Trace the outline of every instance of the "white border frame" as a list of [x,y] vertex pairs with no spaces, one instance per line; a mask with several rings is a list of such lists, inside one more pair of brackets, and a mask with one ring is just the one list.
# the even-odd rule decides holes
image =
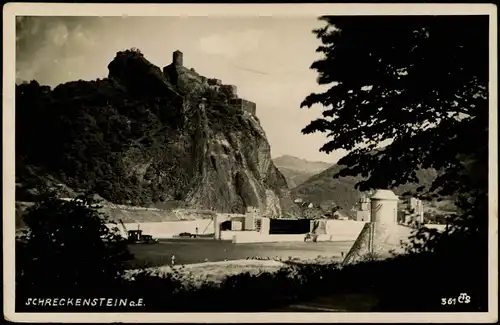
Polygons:
[[[4,292],[4,313],[7,320],[18,322],[80,322],[84,320],[89,323],[108,322],[174,323],[187,322],[217,322],[224,323],[251,322],[260,323],[283,322],[293,323],[324,322],[385,322],[389,323],[402,322],[424,322],[489,323],[498,321],[498,219],[497,107],[497,24],[496,5],[490,4],[308,4],[138,4],[14,3],[6,3],[3,10],[3,47],[4,51],[3,64],[3,206]],[[14,308],[15,276],[14,250],[15,226],[15,202],[14,149],[15,39],[15,16],[215,16],[321,16],[330,13],[342,15],[490,15],[490,91],[489,154],[489,263],[490,267],[489,280],[489,313],[277,313],[82,313],[16,313]]]

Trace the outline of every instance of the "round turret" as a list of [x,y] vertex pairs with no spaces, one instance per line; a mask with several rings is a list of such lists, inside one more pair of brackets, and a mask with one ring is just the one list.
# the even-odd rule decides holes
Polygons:
[[390,190],[386,190],[378,189],[370,199],[371,203],[371,222],[376,222],[393,225],[397,224],[397,210],[398,202],[399,198]]

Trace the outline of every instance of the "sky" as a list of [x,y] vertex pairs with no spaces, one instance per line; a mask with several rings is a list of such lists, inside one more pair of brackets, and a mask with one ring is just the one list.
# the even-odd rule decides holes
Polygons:
[[311,31],[324,25],[315,17],[181,17],[41,17],[18,17],[16,24],[16,81],[36,80],[41,84],[55,86],[64,82],[76,80],[91,80],[108,77],[107,66],[118,51],[134,47],[139,49],[150,62],[162,68],[171,63],[173,51],[180,50],[184,55],[184,65],[207,77],[221,79],[223,83],[236,85],[239,97],[255,102],[257,106],[257,115],[270,143],[272,158],[284,155],[290,155],[309,160],[335,163],[346,151],[338,151],[327,154],[318,151],[327,140],[326,135],[321,133],[305,135],[300,132],[311,121],[321,116],[321,107],[300,108],[301,103],[311,92],[322,92],[326,88],[316,84],[317,72],[309,69],[313,62],[322,57],[315,50],[321,43]]

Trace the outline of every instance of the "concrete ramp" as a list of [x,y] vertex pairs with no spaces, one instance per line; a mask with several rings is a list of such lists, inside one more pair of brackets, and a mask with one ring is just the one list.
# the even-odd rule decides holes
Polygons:
[[376,222],[370,222],[365,224],[361,232],[349,252],[346,256],[342,263],[344,265],[360,261],[367,256],[371,254],[373,257],[382,258],[390,257],[392,252],[397,253],[402,253],[404,249],[403,245],[409,241],[409,238],[412,234],[414,229],[406,226],[387,224]]

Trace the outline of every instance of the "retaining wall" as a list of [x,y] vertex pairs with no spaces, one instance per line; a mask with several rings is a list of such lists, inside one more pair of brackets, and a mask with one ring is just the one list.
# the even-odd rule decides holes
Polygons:
[[[326,220],[325,222],[326,234],[319,234],[316,241],[355,241],[363,229],[365,222],[362,222],[350,220]],[[222,239],[228,240],[232,239],[233,243],[247,243],[270,242],[300,242],[304,240],[306,234],[274,234],[264,235],[258,232],[252,231],[236,231],[234,232],[222,232]]]
[[[243,232],[235,232],[232,236],[232,242],[236,244],[241,243],[259,243],[282,242],[304,242],[305,234],[278,234],[264,235],[257,232],[249,231]],[[332,235],[323,234],[325,235],[318,235],[317,240],[318,242],[322,242],[329,241],[327,242],[342,241],[353,241],[357,238],[349,237],[344,237],[337,239]],[[229,233],[227,239],[230,239]]]
[[281,234],[279,235],[264,235],[258,232],[250,231],[244,231],[246,232],[241,232],[234,234],[233,239],[233,243],[237,244],[240,243],[257,243],[280,242],[291,242],[304,241],[305,235],[298,234],[286,235]]
[[331,236],[332,241],[355,241],[361,232],[364,226],[365,222],[360,221],[348,220],[326,220],[326,235]]
[[[171,238],[181,233],[186,232],[194,234],[196,233],[196,228],[198,228],[198,234],[214,234],[213,222],[209,219],[200,219],[198,220],[181,221],[161,222],[130,223],[126,223],[125,225],[128,230],[135,230],[139,227],[143,232],[143,234],[151,235],[155,238]],[[123,236],[127,236],[124,232],[123,227],[119,224],[108,224],[108,227],[118,227]]]
[[[198,234],[214,234],[214,226],[211,219],[199,219],[197,220],[174,221],[156,222],[130,223],[125,223],[126,229],[131,230],[142,229],[144,234],[152,235],[155,238],[171,238],[181,233],[186,232],[195,234],[198,227]],[[320,234],[317,241],[355,241],[362,229],[365,223],[351,220],[326,220],[326,234]],[[275,234],[267,235],[254,231],[221,231],[220,235],[222,240],[231,240],[236,243],[273,242],[299,241],[303,241],[305,234]],[[117,226],[123,236],[126,236],[120,224],[109,224],[108,227]]]
[[220,239],[223,240],[230,240],[232,241],[234,236],[238,233],[240,233],[243,231],[221,231],[220,235]]

